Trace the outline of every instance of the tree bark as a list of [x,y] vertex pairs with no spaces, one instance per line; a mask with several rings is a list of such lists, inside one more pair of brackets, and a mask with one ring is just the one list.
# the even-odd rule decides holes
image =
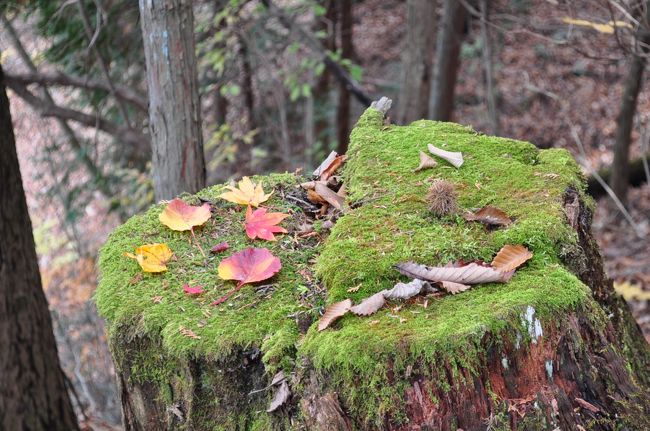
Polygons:
[[[337,153],[344,154],[347,150],[349,141],[350,123],[350,93],[347,85],[342,82],[339,88],[339,100],[337,112],[337,130],[338,140]],[[341,0],[339,4],[340,12],[340,35],[341,57],[344,59],[351,59],[353,54],[353,25],[352,0]]]
[[485,83],[486,99],[488,111],[488,116],[491,130],[490,131],[491,134],[498,135],[500,131],[497,103],[497,93],[495,87],[494,70],[494,66],[492,50],[492,42],[489,27],[489,10],[490,4],[489,0],[481,0],[480,4],[481,12],[481,34],[483,46],[482,49],[484,74],[485,78]]
[[409,123],[421,118],[428,118],[433,56],[436,36],[437,2],[432,0],[407,0],[407,31],[406,44],[402,64],[402,81],[399,102],[398,121],[403,124]]
[[434,70],[434,79],[429,111],[432,119],[442,121],[451,121],[453,116],[455,87],[460,63],[460,50],[465,31],[467,12],[461,1],[453,0],[445,0],[442,24],[437,39]]
[[643,76],[646,60],[645,56],[649,51],[648,46],[650,42],[650,5],[647,1],[643,3],[645,9],[641,19],[638,40],[641,46],[642,53],[633,53],[631,59],[627,77],[624,82],[624,88],[619,113],[617,119],[617,127],[614,150],[614,158],[612,167],[611,188],[621,202],[626,203],[629,178],[629,150],[633,125],[639,94],[642,88]]
[[[533,276],[541,281],[560,264],[564,277],[551,287],[561,296],[581,281],[578,302],[557,307],[548,295],[538,300],[527,295],[515,301],[516,289],[507,294],[513,310],[522,310],[514,316],[495,314],[501,325],[460,334],[469,341],[449,350],[436,351],[431,359],[413,353],[412,329],[404,331],[404,336],[382,340],[389,344],[386,352],[373,352],[373,344],[368,343],[370,355],[376,353],[381,366],[366,369],[378,371],[379,384],[372,389],[400,388],[398,394],[377,404],[382,394],[369,392],[362,369],[369,360],[320,362],[326,353],[352,357],[362,352],[365,338],[380,344],[374,323],[336,338],[321,338],[317,353],[299,350],[301,343],[316,335],[311,316],[290,314],[301,335],[286,347],[294,367],[288,380],[292,393],[283,406],[267,415],[263,414],[273,396],[274,371],[266,371],[263,359],[276,344],[263,344],[274,336],[261,335],[262,344],[247,344],[231,349],[217,360],[210,352],[179,357],[165,348],[167,334],[155,331],[144,335],[132,326],[120,327],[110,334],[123,388],[122,399],[128,429],[203,429],[217,425],[227,429],[347,431],[355,430],[420,431],[540,430],[601,431],[650,429],[650,350],[624,301],[618,297],[604,271],[598,247],[591,233],[592,210],[581,191],[573,187],[577,174],[566,181],[549,203],[557,206],[557,228],[567,234],[552,240],[559,260]],[[355,133],[354,151],[346,163],[360,156],[368,164],[367,153],[383,146],[388,139],[399,140],[398,128],[392,128],[382,136],[383,118],[376,115],[362,117]],[[330,241],[358,244],[355,235],[367,235],[349,228],[324,239],[325,253]],[[385,186],[354,164],[357,186],[371,189],[368,177],[380,191]],[[416,179],[406,177],[410,169],[380,159],[382,169],[388,168],[402,183]],[[157,372],[142,376],[152,357],[158,358],[170,372],[160,379]],[[130,228],[115,234],[105,251],[123,243],[120,235],[142,235]],[[110,275],[125,271],[106,258],[101,269]],[[360,341],[360,349],[345,350],[345,344],[336,344],[348,336]],[[101,286],[111,296],[124,287],[123,282]],[[371,238],[363,247],[383,244],[388,251],[392,244]],[[391,199],[402,200],[411,196],[406,192],[391,194]],[[337,221],[345,224],[345,218],[359,216],[349,212]],[[542,188],[531,191],[540,197],[548,191]],[[365,402],[376,416],[368,418]],[[409,237],[418,236],[418,229],[408,231]],[[412,144],[403,140],[404,152]],[[495,137],[488,145],[500,146]],[[448,339],[430,341],[446,344]],[[473,131],[464,136],[477,138]],[[500,166],[506,176],[508,166]],[[169,329],[177,323],[166,322]],[[516,223],[526,222],[523,216]]]
[[194,26],[191,0],[139,0],[149,93],[149,105],[150,133],[152,138],[154,187],[156,199],[170,199],[183,192],[196,192],[205,186],[206,176],[202,137],[194,38]]
[[0,66],[0,161],[0,203],[0,295],[0,371],[0,430],[78,430],[75,414],[67,392],[63,373],[60,366],[47,302],[42,288],[31,225],[25,198],[15,145],[8,100],[6,94],[3,73]]

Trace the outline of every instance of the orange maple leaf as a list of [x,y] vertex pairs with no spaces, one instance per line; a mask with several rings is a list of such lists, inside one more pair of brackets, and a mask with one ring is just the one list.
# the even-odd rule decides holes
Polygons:
[[266,280],[282,269],[281,261],[276,257],[266,248],[247,248],[221,261],[218,268],[218,275],[225,280],[237,280],[238,283],[235,289],[213,302],[213,305],[217,305],[225,301],[245,284]]
[[135,254],[125,252],[124,256],[131,258],[136,260],[145,272],[156,273],[167,271],[166,263],[171,259],[173,254],[170,248],[165,243],[155,243],[143,245],[135,249]]
[[287,230],[277,225],[284,219],[290,216],[289,214],[279,213],[267,213],[267,208],[261,208],[257,209],[253,212],[250,205],[247,208],[245,223],[244,224],[247,235],[250,239],[260,238],[270,241],[277,241],[273,233],[287,233]]
[[207,203],[201,206],[193,206],[186,203],[183,200],[176,198],[169,203],[159,215],[160,222],[175,231],[183,231],[192,230],[193,227],[203,225],[211,216],[210,207]]

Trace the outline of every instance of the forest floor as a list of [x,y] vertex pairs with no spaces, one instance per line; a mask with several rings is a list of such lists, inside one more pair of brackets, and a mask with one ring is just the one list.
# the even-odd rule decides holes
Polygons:
[[[547,2],[535,2],[523,17],[505,7],[512,2],[499,2],[494,12],[499,24],[495,36],[495,60],[500,120],[499,135],[532,142],[540,147],[562,147],[579,157],[580,151],[570,132],[573,127],[581,138],[587,158],[580,161],[586,172],[611,163],[615,123],[626,66],[623,54],[612,36],[576,29],[571,32],[561,18],[575,13]],[[63,220],[62,205],[57,197],[43,192],[51,183],[61,181],[56,173],[49,172],[43,161],[42,149],[49,144],[56,129],[51,121],[42,119],[16,97],[10,97],[22,172],[39,254],[44,283],[53,314],[65,370],[72,379],[96,430],[119,423],[119,411],[112,367],[103,330],[91,299],[96,282],[94,255],[108,233],[117,224],[116,217],[106,215],[106,203],[97,195],[71,225]],[[646,337],[650,343],[650,264],[650,185],[630,190],[629,208],[637,233],[621,216],[608,197],[599,199],[593,227],[604,257],[606,270],[628,301]],[[364,69],[363,83],[369,94],[396,97],[399,86],[399,64],[404,38],[404,3],[396,0],[366,0],[355,5],[355,59]],[[492,129],[486,114],[478,22],[474,22],[463,46],[457,93],[456,121],[487,133]],[[632,156],[640,154],[639,138],[650,118],[650,84],[640,96]],[[82,238],[83,256],[65,238]],[[72,184],[83,185],[84,177],[71,178]],[[355,116],[363,109],[357,103]]]

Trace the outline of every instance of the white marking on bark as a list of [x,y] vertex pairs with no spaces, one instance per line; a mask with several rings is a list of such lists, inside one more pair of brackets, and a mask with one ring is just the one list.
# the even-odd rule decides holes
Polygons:
[[553,378],[553,361],[551,360],[546,360],[545,363],[546,372],[549,379],[550,380],[554,379]]
[[502,359],[502,365],[505,370],[507,370],[509,367],[509,363],[507,357],[504,356]]
[[532,306],[528,305],[522,320],[522,325],[525,325],[527,328],[533,344],[537,344],[537,339],[543,336],[543,330],[541,325],[541,321],[535,317],[536,310]]

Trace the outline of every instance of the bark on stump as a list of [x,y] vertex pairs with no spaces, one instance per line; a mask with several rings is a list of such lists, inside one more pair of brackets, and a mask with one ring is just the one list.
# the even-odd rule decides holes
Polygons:
[[[230,250],[204,259],[186,233],[170,231],[159,223],[160,204],[115,230],[100,254],[101,279],[97,294],[98,309],[109,321],[109,337],[119,373],[126,429],[321,430],[580,430],[649,429],[650,351],[623,301],[615,296],[590,229],[593,203],[584,193],[584,181],[574,160],[563,150],[539,150],[527,143],[483,136],[456,124],[419,121],[404,127],[384,125],[382,112],[370,107],[355,127],[343,175],[352,209],[340,216],[329,233],[315,222],[313,234],[304,234],[306,197],[297,184],[304,180],[289,174],[261,177],[266,191],[276,191],[266,207],[293,214],[282,224],[290,231],[275,243],[248,240],[243,232],[241,208],[218,198],[224,187],[217,186],[184,198],[190,203],[210,202],[214,216],[196,235],[204,250],[224,240],[230,244]],[[507,284],[481,285],[457,295],[391,304],[369,318],[348,316],[321,333],[314,325],[323,304],[350,297],[356,302],[403,279],[391,266],[408,259],[432,265],[458,260],[491,259],[502,244],[524,244],[536,254]],[[243,288],[238,295],[216,308],[209,305],[233,285],[217,278],[216,267],[222,258],[249,246],[267,247],[282,260],[283,270],[270,281]],[[432,180],[441,177],[455,184],[463,210],[490,204],[501,208],[516,220],[508,227],[491,231],[458,217],[436,218],[428,212],[424,197]],[[163,275],[142,274],[137,264],[121,255],[141,244],[167,242],[177,256]],[[465,154],[465,163],[458,171],[440,159],[437,167],[415,173],[419,153],[428,143]],[[265,412],[277,388],[269,382],[282,369],[291,389],[291,397],[278,411]],[[207,293],[189,298],[182,290],[183,283],[201,284]]]

